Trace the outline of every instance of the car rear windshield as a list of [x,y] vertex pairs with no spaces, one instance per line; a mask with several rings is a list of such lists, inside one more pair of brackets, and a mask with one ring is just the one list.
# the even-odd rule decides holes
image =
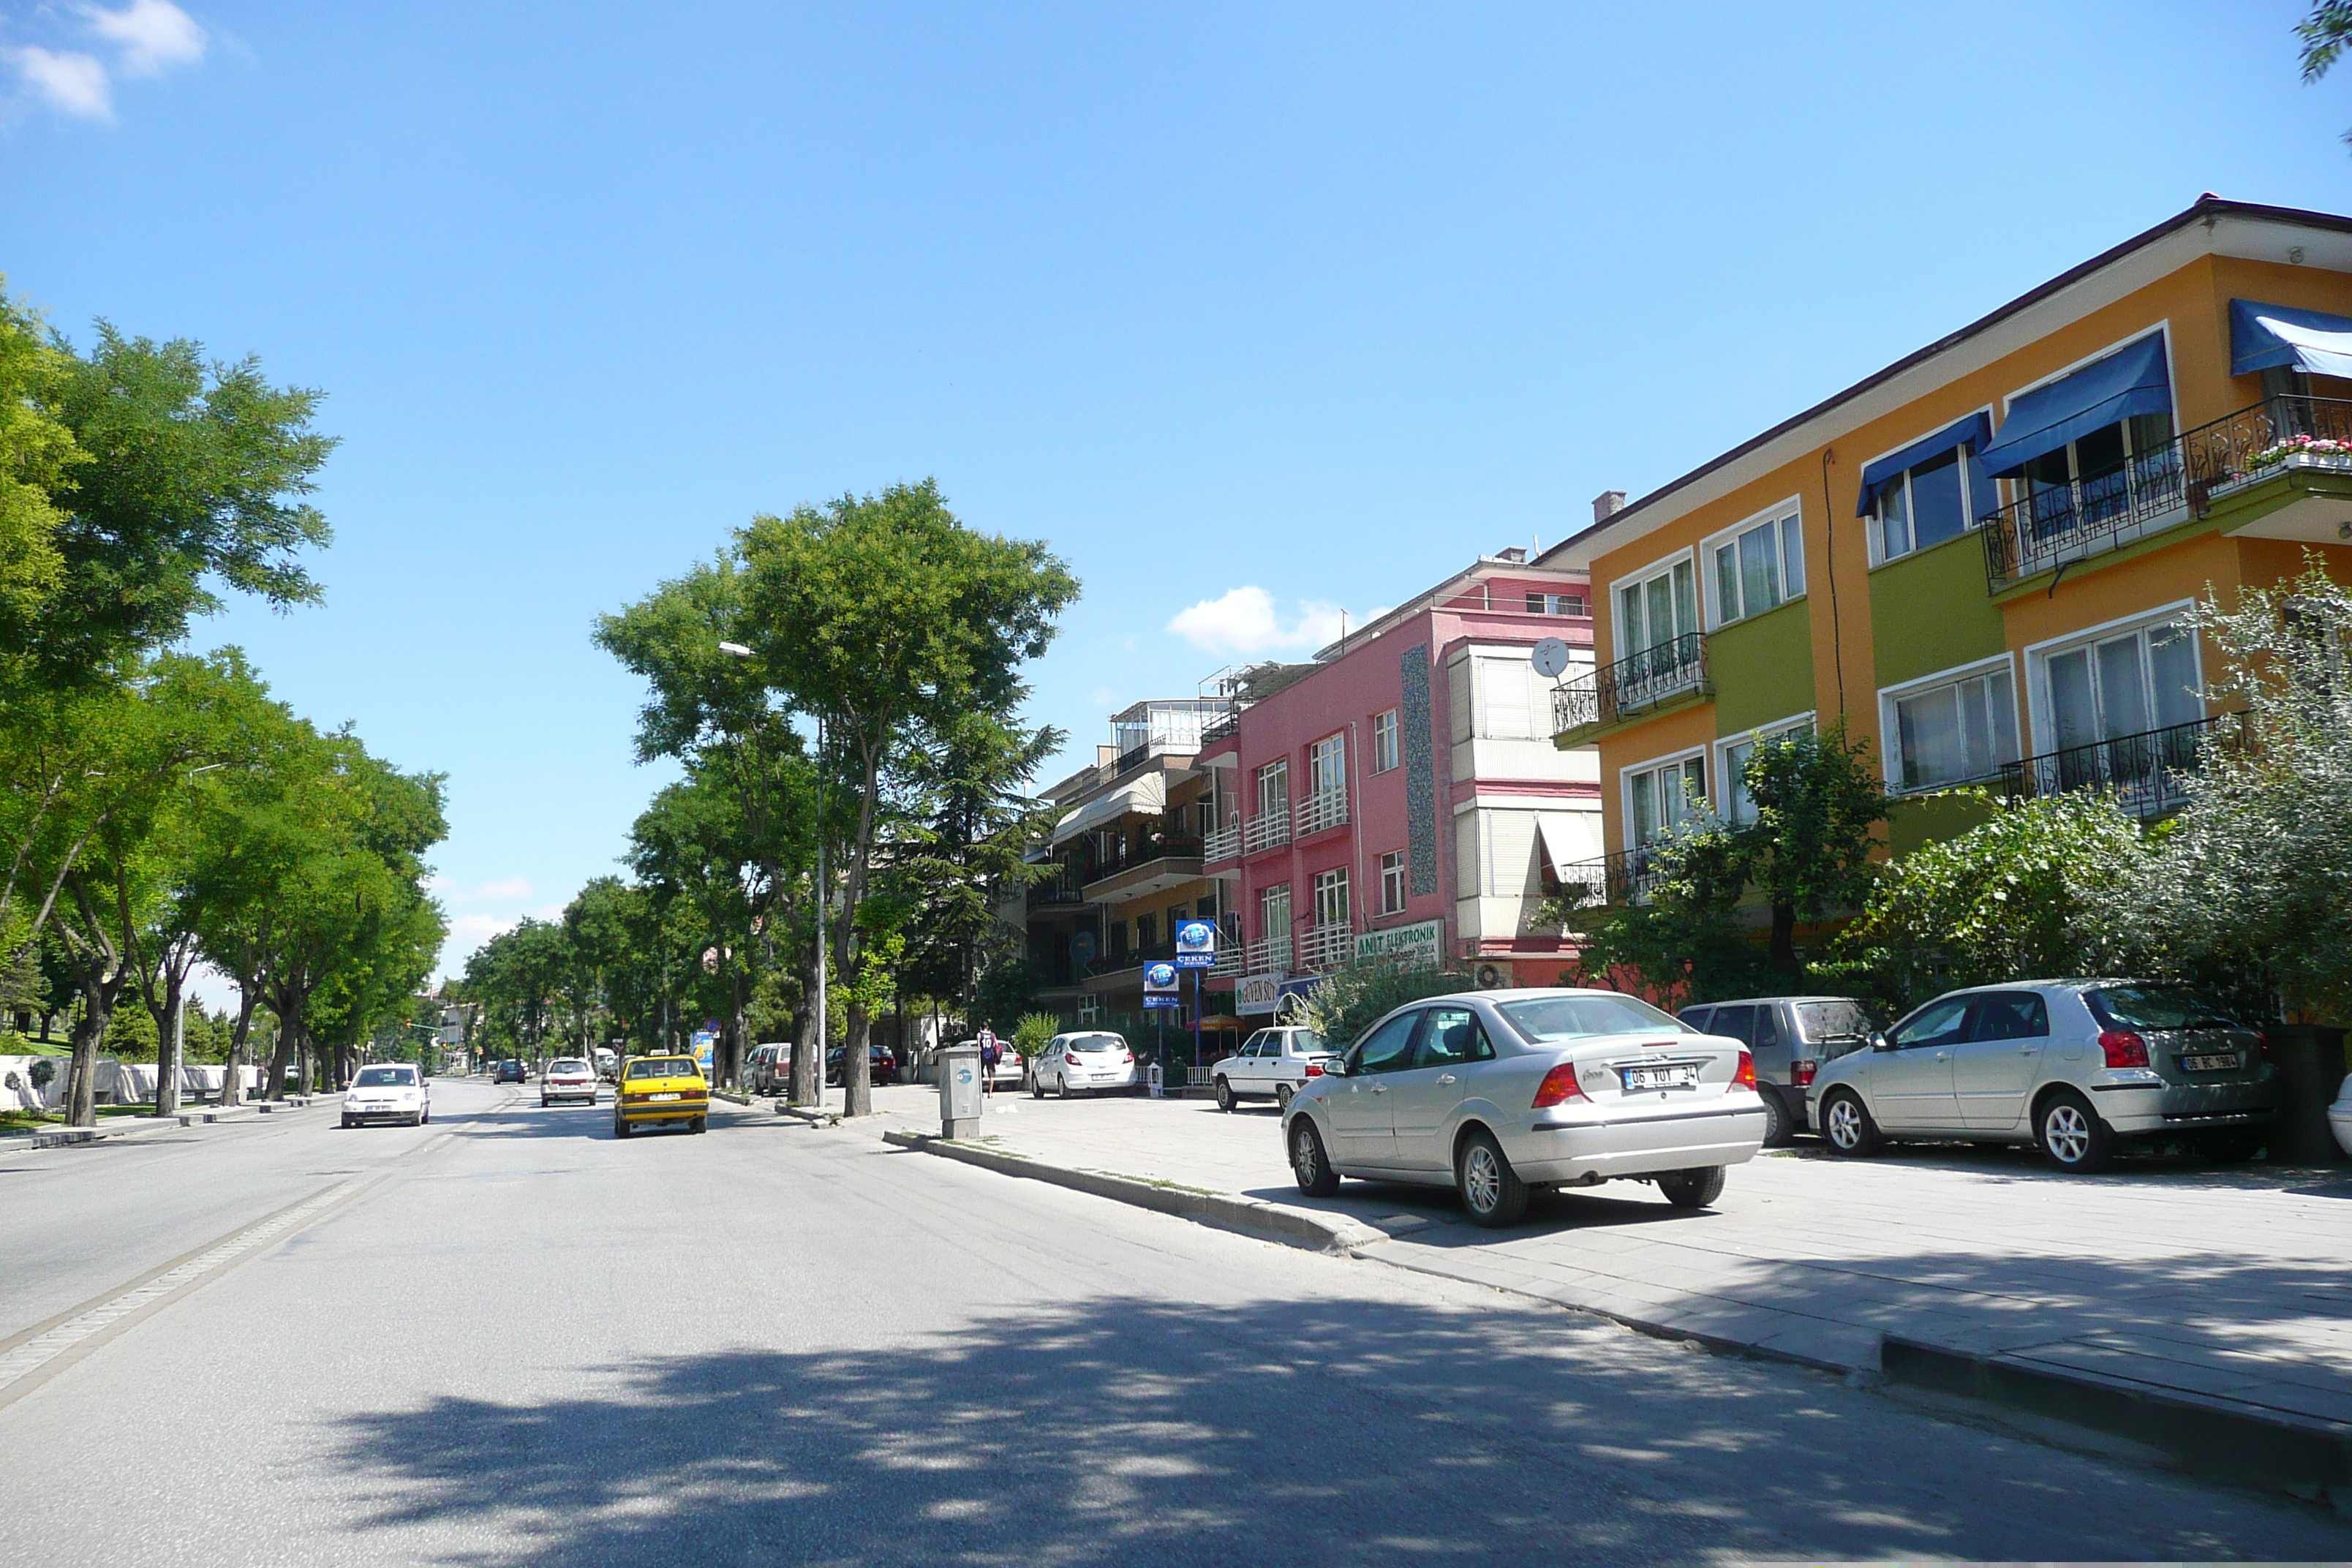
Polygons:
[[1871,1030],[1870,1020],[1861,1005],[1852,1000],[1796,1003],[1795,1010],[1803,1038],[1811,1043],[1846,1038],[1867,1038]]
[[551,1064],[549,1071],[554,1074],[575,1074],[585,1073],[590,1069],[584,1060],[559,1059]]
[[1297,1056],[1329,1054],[1330,1048],[1318,1032],[1303,1028],[1293,1031],[1288,1038],[1287,1054]]
[[1123,1037],[1114,1035],[1090,1035],[1073,1037],[1067,1042],[1070,1049],[1089,1053],[1126,1048]]
[[698,1076],[698,1068],[692,1058],[660,1058],[636,1061],[629,1065],[627,1075],[630,1079],[656,1079]]
[[362,1068],[353,1081],[355,1087],[410,1086],[415,1083],[414,1069],[403,1067],[373,1067]]
[[2104,1026],[2155,1030],[2220,1026],[2242,1026],[2227,1010],[2191,987],[2170,984],[2128,984],[2105,987],[2087,993],[2084,999]]
[[1501,1004],[1498,1009],[1528,1041],[1538,1044],[1586,1037],[1664,1030],[1676,1034],[1695,1032],[1689,1026],[1660,1010],[1628,995],[1559,996]]

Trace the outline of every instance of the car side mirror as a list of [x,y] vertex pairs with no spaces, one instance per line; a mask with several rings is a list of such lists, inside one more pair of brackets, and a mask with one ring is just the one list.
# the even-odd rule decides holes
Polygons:
[[1349,1072],[1347,1058],[1343,1057],[1335,1057],[1323,1063],[1323,1070],[1326,1075],[1334,1077],[1348,1076]]
[[1870,1047],[1874,1051],[1889,1052],[1896,1049],[1895,1046],[1884,1034],[1874,1031],[1870,1037]]

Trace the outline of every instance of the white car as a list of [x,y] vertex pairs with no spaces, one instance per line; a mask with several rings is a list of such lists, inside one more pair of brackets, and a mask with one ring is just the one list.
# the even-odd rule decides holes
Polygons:
[[541,1076],[541,1106],[546,1107],[559,1100],[581,1101],[594,1106],[598,1099],[597,1077],[590,1062],[580,1058],[559,1058],[551,1062]]
[[1135,1058],[1124,1037],[1113,1032],[1082,1031],[1055,1037],[1039,1055],[1029,1079],[1032,1097],[1043,1098],[1049,1089],[1065,1099],[1074,1092],[1133,1091],[1139,1083]]
[[419,1127],[430,1121],[430,1085],[414,1064],[373,1064],[362,1067],[346,1092],[341,1113],[341,1126],[346,1129],[370,1121],[394,1121]]
[[1338,1055],[1316,1029],[1287,1026],[1261,1029],[1248,1037],[1235,1053],[1213,1064],[1211,1071],[1220,1110],[1230,1112],[1243,1100],[1271,1100],[1286,1111],[1295,1093],[1312,1078],[1322,1076],[1327,1063]]
[[1529,989],[1430,997],[1393,1010],[1295,1094],[1284,1121],[1285,1142],[1298,1188],[1313,1197],[1336,1194],[1342,1175],[1456,1188],[1472,1220],[1485,1226],[1515,1223],[1536,1188],[1590,1187],[1615,1178],[1653,1182],[1675,1207],[1702,1208],[1721,1196],[1727,1166],[1749,1161],[1759,1150],[1767,1121],[1749,1049],[1734,1040],[1702,1034],[1637,998],[1606,990]]
[[2329,1108],[2328,1115],[2332,1132],[2336,1142],[2348,1156],[2352,1156],[2352,1075],[2347,1075],[2340,1086],[2338,1098]]

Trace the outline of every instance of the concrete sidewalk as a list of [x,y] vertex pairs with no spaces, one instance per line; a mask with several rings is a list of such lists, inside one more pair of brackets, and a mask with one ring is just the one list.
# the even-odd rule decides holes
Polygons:
[[0,1132],[0,1151],[13,1146],[45,1149],[146,1137],[192,1127],[300,1109],[341,1098],[331,1094],[291,1095],[274,1101],[247,1101],[230,1107],[200,1104],[185,1107],[168,1117],[157,1118],[150,1114],[121,1115],[100,1118],[91,1128],[48,1125],[23,1131]]
[[[1726,1347],[2044,1406],[2177,1448],[2158,1428],[2189,1422],[2188,1440],[2219,1442],[2280,1473],[2256,1479],[2352,1500],[2352,1172],[2131,1160],[2095,1178],[2058,1175],[2030,1152],[1932,1147],[1847,1163],[1814,1146],[1769,1153],[1735,1171],[1714,1210],[1685,1214],[1635,1183],[1539,1198],[1523,1227],[1494,1233],[1468,1226],[1449,1192],[1350,1182],[1333,1201],[1305,1199],[1290,1182],[1272,1108],[1226,1113],[1192,1100],[1036,1100],[999,1097],[983,1118],[981,1146],[1056,1167],[1225,1194],[1323,1220],[1355,1256],[1496,1287]],[[877,1090],[876,1127],[937,1134],[935,1091],[914,1087]]]

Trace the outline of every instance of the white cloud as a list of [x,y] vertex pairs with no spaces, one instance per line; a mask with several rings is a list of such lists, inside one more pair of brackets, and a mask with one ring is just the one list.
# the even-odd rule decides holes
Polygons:
[[8,50],[8,58],[26,85],[51,107],[67,113],[108,121],[113,118],[106,68],[94,56],[78,52],[56,52],[32,45]]
[[172,66],[196,63],[203,58],[208,42],[205,30],[184,11],[169,0],[132,0],[119,11],[89,6],[85,11],[92,29],[121,50],[120,70],[127,76],[154,76]]
[[429,882],[430,890],[441,895],[452,902],[509,901],[530,896],[534,889],[528,879],[520,876],[481,885],[470,890],[464,889],[453,879],[437,875]]
[[486,914],[460,915],[450,922],[446,941],[447,948],[460,952],[468,952],[519,923],[519,917],[501,917]]
[[1340,605],[1325,601],[1298,601],[1293,616],[1285,621],[1273,596],[1256,585],[1242,585],[1215,599],[1203,600],[1177,614],[1166,628],[1209,653],[1250,656],[1286,650],[1309,650],[1338,639],[1344,614]]

